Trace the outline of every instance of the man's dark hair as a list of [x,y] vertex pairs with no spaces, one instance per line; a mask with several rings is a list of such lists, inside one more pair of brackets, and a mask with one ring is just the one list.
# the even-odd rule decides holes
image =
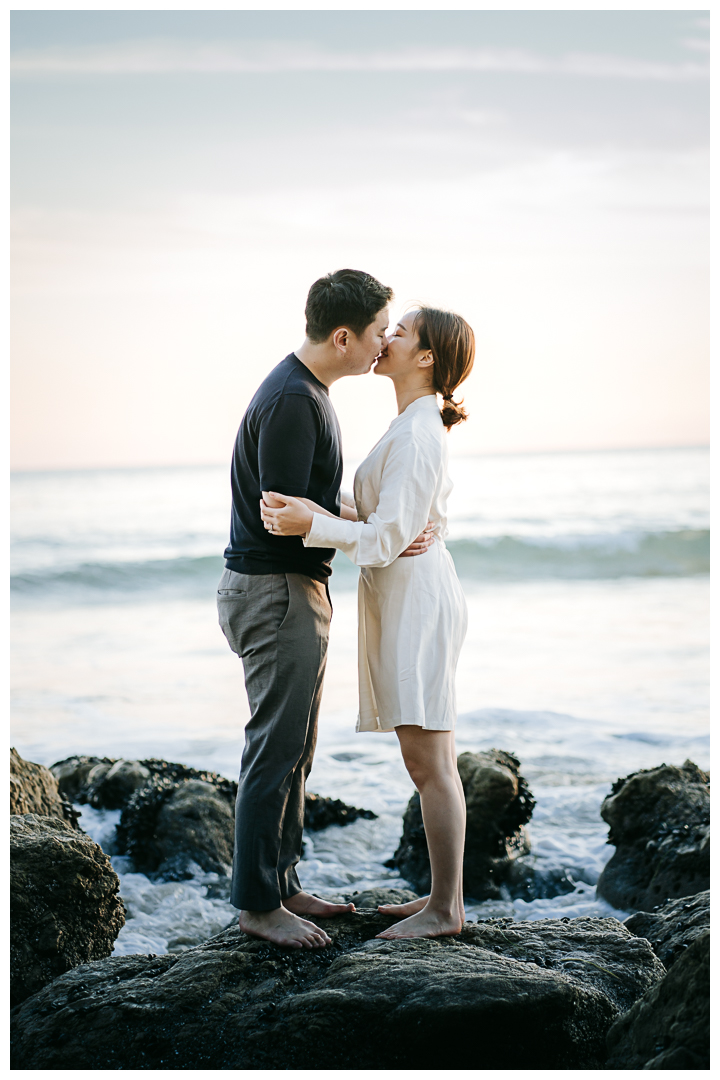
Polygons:
[[330,334],[340,326],[344,326],[360,337],[377,315],[393,298],[393,289],[383,285],[369,274],[349,269],[342,269],[318,279],[310,288],[305,309],[307,337],[316,344],[326,341]]

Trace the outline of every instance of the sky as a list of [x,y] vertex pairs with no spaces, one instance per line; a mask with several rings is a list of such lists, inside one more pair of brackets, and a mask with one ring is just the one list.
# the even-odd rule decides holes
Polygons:
[[[471,420],[450,434],[456,454],[702,444],[708,439],[708,15],[707,11],[34,11],[12,12],[12,464],[17,470],[226,462],[245,407],[266,372],[303,341],[305,296],[315,278],[343,266],[366,270],[396,290],[393,319],[417,301],[454,308],[472,324],[478,341],[475,370],[463,389]],[[349,458],[362,458],[396,413],[390,380],[370,375],[342,380],[331,388]]]

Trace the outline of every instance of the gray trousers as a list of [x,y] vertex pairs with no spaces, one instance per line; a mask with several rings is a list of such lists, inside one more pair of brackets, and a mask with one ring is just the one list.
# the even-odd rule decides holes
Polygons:
[[317,737],[317,723],[325,669],[328,635],[332,610],[327,587],[303,574],[244,575],[225,569],[219,584],[217,596],[220,625],[233,651],[242,658],[251,717],[246,727],[236,806],[235,839],[231,901],[238,908],[257,911],[272,910],[301,889],[295,868],[301,856],[306,778],[310,771]]

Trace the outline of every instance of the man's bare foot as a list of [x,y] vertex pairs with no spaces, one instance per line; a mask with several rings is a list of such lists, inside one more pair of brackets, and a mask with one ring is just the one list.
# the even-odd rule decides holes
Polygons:
[[323,917],[330,917],[356,911],[353,903],[341,904],[329,902],[302,891],[283,901],[283,906],[297,915],[313,915]]
[[429,909],[429,904],[419,912],[395,924],[375,937],[383,939],[416,938],[450,936],[460,933],[463,924],[458,911],[444,912]]
[[271,911],[253,911],[241,910],[239,917],[239,928],[252,936],[270,941],[278,945],[293,948],[322,948],[331,942],[329,936],[321,929],[309,921],[304,920],[282,906]]
[[396,916],[403,918],[417,913],[425,907],[429,899],[429,895],[409,902],[398,904],[384,904],[378,905],[378,912],[384,915]]

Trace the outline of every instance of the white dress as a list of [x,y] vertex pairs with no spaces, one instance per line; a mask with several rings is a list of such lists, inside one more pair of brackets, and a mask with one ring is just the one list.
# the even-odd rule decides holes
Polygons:
[[[305,539],[306,546],[339,548],[362,569],[359,582],[359,682],[360,704],[357,731],[387,731],[406,723],[434,730],[453,730],[456,717],[455,670],[467,627],[467,605],[444,539],[447,533],[447,498],[453,486],[448,476],[447,437],[435,396],[428,395],[415,400],[397,417],[355,473],[354,490],[358,522],[314,514],[311,530]],[[399,554],[419,535],[430,518],[434,523],[435,542],[424,555],[398,559]]]

